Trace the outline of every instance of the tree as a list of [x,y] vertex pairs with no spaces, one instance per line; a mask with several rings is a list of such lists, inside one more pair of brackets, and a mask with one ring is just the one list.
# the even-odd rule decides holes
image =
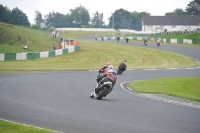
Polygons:
[[186,13],[182,8],[178,8],[176,9],[172,12],[165,13],[165,16],[170,16],[175,15],[179,16],[180,15],[188,15],[187,11]]
[[79,25],[81,28],[81,24],[82,25],[88,26],[89,25],[90,17],[88,10],[83,6],[79,5],[81,6],[74,8],[76,9],[71,10],[73,9],[69,10],[71,11],[70,16],[71,14],[71,19],[73,19],[74,25],[75,26]]
[[37,9],[35,12],[35,17],[34,21],[35,19],[35,24],[39,27],[41,28],[41,23],[43,22],[42,15]]
[[28,16],[27,18],[26,14],[24,14],[21,10],[20,11],[17,7],[13,9],[11,13],[11,23],[17,25],[26,26],[30,26],[30,22],[28,20]]
[[130,29],[141,30],[142,28],[142,21],[143,15],[150,15],[149,13],[143,12],[137,13],[139,12],[133,11],[135,12],[130,12],[123,9],[118,9],[120,10],[116,10],[109,19],[110,20],[109,23],[109,27],[112,27],[113,23],[113,14],[114,16],[114,28],[117,29]]
[[191,1],[188,5],[187,4],[186,11],[191,15],[195,14],[193,15],[199,15],[200,17],[200,0],[195,0]]
[[127,29],[131,28],[131,22],[132,24],[131,16],[130,12],[127,11],[121,8],[121,9],[115,11],[109,19],[110,20],[109,23],[109,27],[112,27],[113,25],[113,15],[114,17],[114,27],[115,29],[122,28],[127,28]]
[[2,5],[0,5],[0,22],[2,22],[9,23],[10,19],[10,15],[11,11],[6,7],[5,7]]
[[56,12],[57,13],[54,12],[50,13],[46,15],[45,14],[46,22],[47,27],[52,27],[52,26],[57,28],[62,27],[67,27],[68,24],[67,17],[66,15]]
[[91,25],[92,25],[97,28],[101,27],[105,25],[105,22],[103,20],[103,13],[99,13],[97,10],[93,15],[93,18],[91,20]]

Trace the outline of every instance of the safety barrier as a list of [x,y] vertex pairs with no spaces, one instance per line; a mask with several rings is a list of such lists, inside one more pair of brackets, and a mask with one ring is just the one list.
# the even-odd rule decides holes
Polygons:
[[10,53],[0,54],[0,61],[7,61],[22,60],[34,60],[36,58],[44,58],[58,56],[64,54],[75,52],[79,51],[80,50],[80,46],[69,46],[65,49],[61,49],[49,51],[39,52],[27,53],[29,52],[25,53]]
[[[169,43],[182,44],[200,44],[200,39],[192,39],[194,40],[190,39],[175,39],[167,38],[163,38],[149,37],[151,38],[147,37],[139,37],[133,36],[135,37],[120,37],[120,40],[126,40],[126,38],[129,38],[129,40],[144,40],[146,38],[148,40],[153,41],[157,41],[158,39],[163,42],[165,43]],[[117,40],[117,37],[104,37],[103,41],[104,40]],[[101,40],[101,38],[97,38],[97,40]]]

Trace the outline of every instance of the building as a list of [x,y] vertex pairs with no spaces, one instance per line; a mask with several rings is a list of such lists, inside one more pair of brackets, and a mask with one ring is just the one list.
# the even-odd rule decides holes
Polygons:
[[197,16],[185,16],[187,15],[181,16],[150,16],[144,15],[142,21],[142,31],[145,32],[163,32],[168,31],[166,32],[177,31],[192,31],[196,30],[200,28],[200,18]]

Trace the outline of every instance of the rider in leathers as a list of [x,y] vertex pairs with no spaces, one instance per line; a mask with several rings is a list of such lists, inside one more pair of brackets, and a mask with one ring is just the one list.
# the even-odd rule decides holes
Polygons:
[[102,73],[106,72],[105,71],[111,64],[112,63],[108,62],[99,70],[99,74]]
[[122,71],[125,71],[127,67],[126,60],[122,61],[124,62],[121,62],[119,66],[123,67],[122,68]]
[[117,73],[116,70],[113,70],[111,69],[101,75],[97,77],[97,80],[98,84],[96,88],[95,87],[95,92],[99,91],[97,90],[101,88],[103,83],[109,81],[112,83],[112,87],[108,93],[107,94],[111,92],[117,80],[117,75],[116,77]]

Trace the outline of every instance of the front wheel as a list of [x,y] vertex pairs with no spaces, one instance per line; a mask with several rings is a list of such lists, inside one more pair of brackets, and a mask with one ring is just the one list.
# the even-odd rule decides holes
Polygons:
[[97,100],[100,100],[107,94],[108,90],[105,86],[104,88],[101,92],[100,90],[98,97],[97,95]]
[[121,75],[122,73],[123,72],[119,69],[118,68],[117,75]]

